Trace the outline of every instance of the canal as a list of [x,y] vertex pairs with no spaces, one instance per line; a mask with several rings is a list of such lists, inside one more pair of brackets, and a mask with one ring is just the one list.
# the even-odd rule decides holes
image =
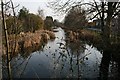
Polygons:
[[[85,78],[87,79],[96,78],[96,79],[100,77],[100,63],[101,65],[102,54],[97,48],[82,41],[79,41],[75,43],[71,42],[71,43],[66,42],[65,37],[65,33],[63,29],[59,28],[56,29],[56,32],[54,32],[56,37],[55,40],[50,41],[50,40],[45,44],[37,51],[30,53],[20,53],[14,57],[13,58],[11,62],[12,72],[13,79],[14,78]],[[3,66],[3,76],[4,78],[7,77],[5,66]],[[5,64],[4,61],[3,64]]]

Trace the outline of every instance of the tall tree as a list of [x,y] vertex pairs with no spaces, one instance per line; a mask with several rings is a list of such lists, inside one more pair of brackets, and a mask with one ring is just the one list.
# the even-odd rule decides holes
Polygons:
[[[24,32],[27,28],[28,26],[29,28],[28,19],[29,10],[26,10],[28,9],[24,7],[21,9],[20,10],[18,14],[18,18],[21,22],[22,24],[23,30]],[[26,24],[26,22],[27,22],[27,23]],[[23,28],[23,26],[24,26],[24,27]]]
[[85,25],[87,22],[85,12],[82,8],[81,10],[81,7],[73,7],[68,13],[65,18],[64,25],[69,28],[74,29],[83,29],[81,28],[85,27]]
[[29,12],[30,11],[26,9],[28,8],[22,7],[24,8],[20,9],[18,16],[19,19],[21,20],[26,19]]
[[43,18],[42,20],[41,16],[36,15],[28,12],[30,11],[28,10],[24,7],[21,9],[20,10],[18,16],[18,18],[21,22],[23,31],[25,32],[29,31],[34,32],[36,30],[44,28],[43,27]]
[[30,25],[26,27],[28,30],[34,32],[34,31],[39,29],[43,29],[43,27],[44,23],[43,25],[44,22],[40,16],[33,14],[29,13],[28,16],[29,20],[28,18],[28,22],[24,22]]

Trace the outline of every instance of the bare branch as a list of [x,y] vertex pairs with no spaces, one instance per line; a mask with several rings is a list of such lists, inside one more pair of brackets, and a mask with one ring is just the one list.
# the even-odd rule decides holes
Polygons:
[[96,14],[91,18],[90,17],[91,20],[97,17],[101,12],[100,12]]
[[[12,9],[12,7],[10,5],[6,5],[7,7]],[[15,6],[14,9],[20,6],[20,4],[19,4]]]
[[112,18],[116,17],[120,12],[120,10],[118,11],[117,12],[113,14]]
[[62,7],[61,5],[61,9],[60,7],[57,11],[59,11],[66,7],[69,3],[71,0],[68,0]]
[[9,1],[4,4],[5,5],[6,5],[10,3],[10,1]]
[[[101,12],[100,11],[98,7],[97,2],[94,0],[93,0],[96,6],[95,6],[99,14]],[[101,14],[98,15],[101,17],[99,18],[102,18]]]

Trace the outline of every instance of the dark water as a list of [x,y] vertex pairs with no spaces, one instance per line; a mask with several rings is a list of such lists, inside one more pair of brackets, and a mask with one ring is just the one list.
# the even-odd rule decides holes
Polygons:
[[[56,38],[54,41],[49,41],[45,46],[44,44],[43,48],[38,51],[28,54],[23,54],[25,53],[19,54],[11,60],[12,72],[12,74],[14,78],[79,78],[96,78],[100,77],[99,72],[100,74],[100,67],[102,56],[102,54],[94,46],[90,45],[87,44],[81,41],[79,41],[75,43],[69,43],[65,41],[65,35],[64,31],[60,28],[57,28],[58,32],[55,32]],[[3,71],[4,75],[5,78],[6,76],[5,71]]]

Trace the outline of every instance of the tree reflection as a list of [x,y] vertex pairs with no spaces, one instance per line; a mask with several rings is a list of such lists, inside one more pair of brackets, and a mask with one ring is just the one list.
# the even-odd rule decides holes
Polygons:
[[34,45],[31,47],[24,48],[22,44],[21,46],[20,50],[21,49],[19,53],[20,53],[20,55],[24,58],[28,58],[32,52],[39,51],[43,51],[44,48],[47,43],[41,43],[43,44],[38,44]]
[[66,42],[67,49],[68,47],[70,49],[70,53],[73,53],[74,56],[78,56],[76,55],[80,54],[84,53],[85,48],[85,44],[84,43],[80,41],[74,42],[68,42],[70,41]]
[[103,80],[110,80],[108,79],[113,78],[114,80],[114,78],[118,80],[119,78],[120,80],[119,75],[120,77],[120,51],[118,45],[114,46],[115,45],[111,45],[111,48],[105,49],[103,51],[103,56],[101,61],[100,70],[100,78]]
[[104,50],[103,52],[103,56],[101,61],[100,70],[100,75],[101,79],[106,80],[108,76],[109,65],[111,58],[111,52],[107,50]]
[[[78,74],[74,77],[77,77],[79,79],[81,77],[80,72],[79,66],[80,68],[79,64],[80,66],[79,61],[81,56],[82,57],[83,54],[84,56],[84,52],[86,48],[85,49],[85,44],[84,43],[80,41],[72,42],[66,41],[66,45],[68,50],[69,48],[69,53],[71,53],[69,57],[70,57],[70,69],[69,69],[72,75],[70,76],[73,78],[75,74]],[[74,61],[73,57],[74,58],[76,59],[75,62],[76,60],[76,68],[73,68],[74,64],[75,65],[74,63],[73,65]],[[76,70],[78,72],[75,73]]]

